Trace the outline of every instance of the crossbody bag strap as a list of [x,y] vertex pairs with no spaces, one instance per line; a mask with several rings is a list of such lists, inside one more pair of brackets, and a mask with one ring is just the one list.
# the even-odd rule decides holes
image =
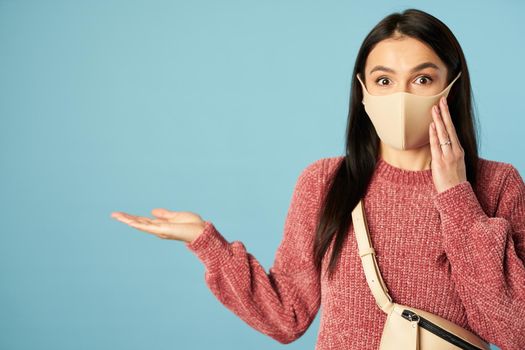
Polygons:
[[352,219],[360,256],[366,279],[369,287],[375,299],[377,304],[385,313],[389,313],[393,306],[392,297],[388,294],[388,290],[383,280],[377,263],[375,251],[372,246],[365,214],[363,200],[361,199],[353,210],[352,213]]

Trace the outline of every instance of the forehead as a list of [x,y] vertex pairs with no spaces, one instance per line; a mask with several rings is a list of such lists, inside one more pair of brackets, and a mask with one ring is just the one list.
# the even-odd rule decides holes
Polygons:
[[366,74],[368,74],[371,69],[377,65],[382,65],[393,69],[397,72],[407,72],[420,63],[429,61],[434,63],[444,71],[446,71],[446,66],[435,52],[429,45],[411,37],[394,38],[389,38],[381,41],[372,49],[367,58],[365,66]]

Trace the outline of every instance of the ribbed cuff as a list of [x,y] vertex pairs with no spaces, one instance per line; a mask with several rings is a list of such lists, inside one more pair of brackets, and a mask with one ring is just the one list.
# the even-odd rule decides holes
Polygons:
[[221,235],[211,221],[205,221],[204,230],[198,237],[191,242],[185,244],[187,248],[195,254],[199,260],[203,262],[207,269],[211,271],[222,266],[225,261],[233,255],[229,242]]
[[433,196],[434,202],[440,213],[442,224],[443,245],[454,268],[466,279],[475,279],[479,284],[490,283],[492,281],[483,282],[485,278],[490,278],[493,274],[495,269],[500,269],[493,263],[499,261],[504,253],[510,227],[509,222],[502,218],[493,218],[488,216],[482,208],[470,183],[466,181]]
[[442,192],[438,193],[433,196],[434,205],[440,213],[444,223],[456,225],[463,229],[467,229],[466,225],[470,226],[479,220],[486,218],[487,216],[480,204],[469,181],[464,181]]

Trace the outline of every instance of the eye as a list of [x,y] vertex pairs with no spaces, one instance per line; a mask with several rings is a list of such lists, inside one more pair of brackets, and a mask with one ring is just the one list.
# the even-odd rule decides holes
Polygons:
[[[381,81],[389,81],[389,79],[385,77],[381,77],[375,80],[375,82],[376,84]],[[377,85],[384,86],[388,84],[386,84],[379,84]]]
[[[423,85],[427,85],[431,83],[434,80],[429,76],[424,75],[419,77],[415,80],[420,83],[419,84]],[[388,86],[390,81],[387,77],[379,77],[379,78],[375,80],[375,83],[380,86]]]
[[422,77],[418,77],[417,81],[421,82],[423,79],[424,83],[421,85],[427,85],[434,80],[428,76],[420,76]]

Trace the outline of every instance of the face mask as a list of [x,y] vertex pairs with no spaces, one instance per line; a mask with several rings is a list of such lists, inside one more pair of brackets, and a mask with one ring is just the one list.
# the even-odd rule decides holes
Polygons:
[[366,112],[370,118],[380,139],[385,143],[397,149],[403,150],[416,148],[424,145],[429,144],[429,126],[433,120],[431,108],[435,104],[437,104],[442,96],[447,97],[450,89],[461,74],[461,71],[452,82],[441,92],[435,95],[429,96],[418,95],[405,92],[398,92],[387,95],[373,95],[369,94],[358,73],[357,77],[362,86],[363,94],[363,102]]

